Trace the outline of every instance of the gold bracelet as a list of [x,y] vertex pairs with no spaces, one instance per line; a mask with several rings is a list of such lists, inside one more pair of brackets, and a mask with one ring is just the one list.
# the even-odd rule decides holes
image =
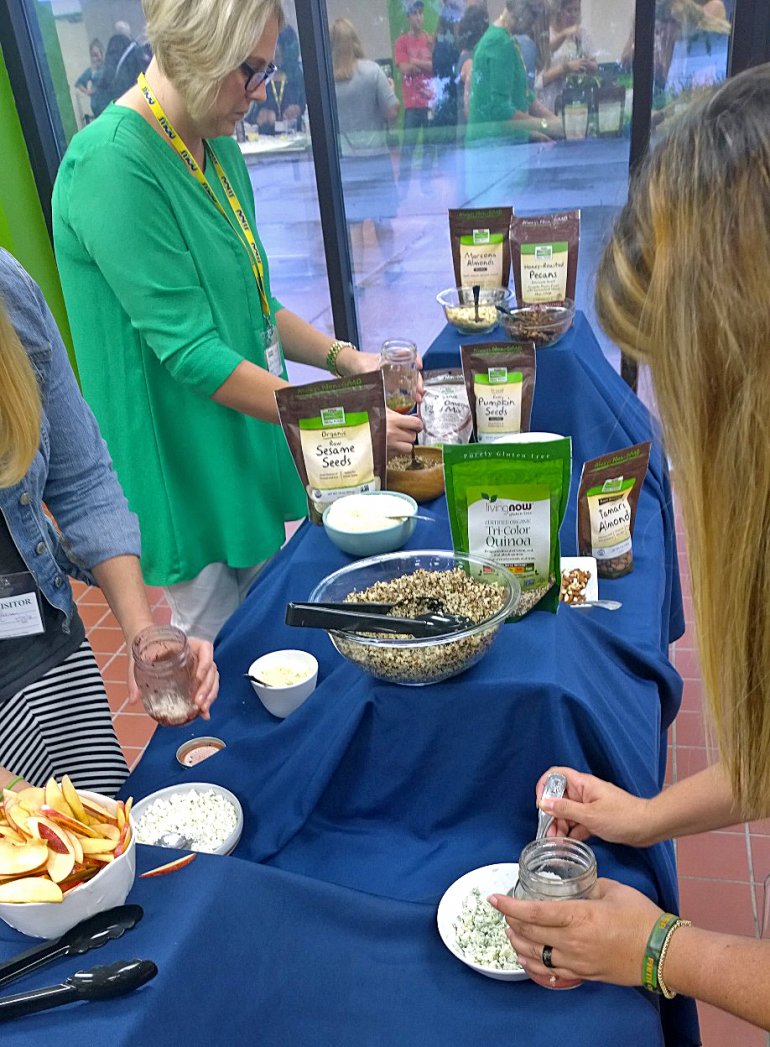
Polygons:
[[327,353],[325,362],[326,368],[330,373],[336,377],[343,377],[337,366],[336,362],[339,355],[344,349],[349,348],[357,351],[356,347],[351,343],[347,341],[335,340],[331,344]]
[[662,947],[658,964],[657,976],[658,986],[661,992],[666,999],[673,999],[677,994],[665,985],[663,978],[663,968],[669,945],[674,933],[678,928],[692,926],[691,920],[679,920],[671,926]]

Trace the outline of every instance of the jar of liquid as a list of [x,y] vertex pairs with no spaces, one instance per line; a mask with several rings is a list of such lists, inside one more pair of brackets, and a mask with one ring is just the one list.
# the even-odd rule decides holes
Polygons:
[[134,674],[146,712],[160,724],[174,726],[183,724],[195,718],[198,711],[194,703],[196,662],[185,635],[181,630],[171,626],[149,626],[138,633],[132,644]]
[[383,377],[386,406],[399,413],[407,414],[416,407],[419,376],[417,365],[417,348],[413,342],[403,339],[391,339],[383,343],[380,352],[380,367]]
[[[550,837],[531,842],[523,849],[519,861],[519,878],[514,894],[517,899],[546,901],[581,900],[591,897],[597,880],[597,865],[595,856],[590,847],[580,841],[561,837]],[[566,980],[552,976],[542,979],[538,976],[530,975],[533,981],[550,989],[571,989],[581,984],[582,979]]]

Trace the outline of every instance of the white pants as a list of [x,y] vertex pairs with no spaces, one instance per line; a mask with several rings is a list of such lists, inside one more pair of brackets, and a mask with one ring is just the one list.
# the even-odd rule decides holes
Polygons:
[[264,563],[246,568],[233,568],[221,563],[208,564],[194,579],[166,587],[164,591],[172,613],[171,624],[189,635],[212,641],[224,623],[243,601],[251,585],[263,567]]

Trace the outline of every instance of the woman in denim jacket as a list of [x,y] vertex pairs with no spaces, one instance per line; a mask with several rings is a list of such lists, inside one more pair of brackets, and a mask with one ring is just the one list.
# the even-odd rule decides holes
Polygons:
[[[129,510],[93,416],[81,397],[58,330],[38,287],[11,255],[0,249],[0,785],[27,782],[41,786],[51,776],[69,774],[76,786],[113,794],[129,772],[115,736],[103,683],[76,607],[67,576],[101,586],[129,645],[138,631],[153,622],[139,567],[140,539],[136,518]],[[218,681],[210,643],[190,640],[198,662],[196,704],[204,717],[217,693]],[[131,678],[128,691],[135,699],[137,690]],[[55,527],[44,508],[44,503],[59,525]]]

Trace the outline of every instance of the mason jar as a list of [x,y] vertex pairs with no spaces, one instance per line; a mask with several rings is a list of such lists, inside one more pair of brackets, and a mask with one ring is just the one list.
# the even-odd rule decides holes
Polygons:
[[402,414],[409,414],[416,407],[419,378],[419,372],[417,366],[417,348],[414,342],[403,339],[389,339],[382,344],[379,361],[384,383],[385,400],[388,408]]
[[[545,901],[579,900],[591,898],[597,879],[597,865],[595,856],[590,847],[579,841],[564,837],[550,837],[531,842],[522,850],[519,862],[519,879],[513,895],[518,899]],[[550,989],[571,989],[581,984],[582,979],[566,980],[551,976],[542,979],[538,976],[529,975],[534,982]]]
[[198,711],[194,703],[196,661],[184,632],[172,626],[148,626],[137,634],[132,645],[134,675],[146,712],[160,724],[174,726],[183,724],[195,718]]

